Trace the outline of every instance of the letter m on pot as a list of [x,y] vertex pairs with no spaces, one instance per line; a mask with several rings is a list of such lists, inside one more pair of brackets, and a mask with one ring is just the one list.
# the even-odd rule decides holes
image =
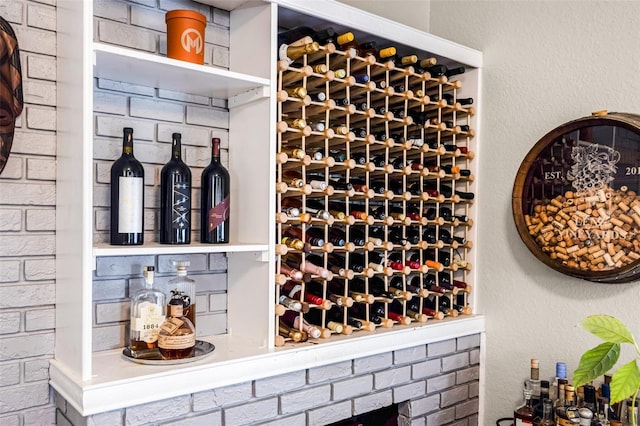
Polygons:
[[184,50],[188,52],[193,53],[200,54],[203,49],[203,41],[202,36],[196,29],[190,28],[184,31],[181,36],[181,44]]

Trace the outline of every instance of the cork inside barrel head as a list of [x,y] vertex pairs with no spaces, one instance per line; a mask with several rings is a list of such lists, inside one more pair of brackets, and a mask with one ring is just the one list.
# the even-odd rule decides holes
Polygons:
[[515,182],[513,197],[514,218],[521,237],[530,250],[547,265],[566,274],[598,282],[626,282],[639,275],[640,264],[640,155],[637,148],[640,143],[640,116],[632,114],[621,114],[605,112],[570,122],[548,133],[533,148],[522,163]]

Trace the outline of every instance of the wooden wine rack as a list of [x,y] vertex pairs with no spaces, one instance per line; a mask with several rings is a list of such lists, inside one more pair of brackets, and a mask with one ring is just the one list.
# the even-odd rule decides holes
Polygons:
[[[282,60],[278,62],[277,180],[276,315],[280,316],[288,309],[280,303],[282,296],[294,299],[302,309],[295,314],[321,329],[323,338],[337,333],[328,326],[330,321],[343,324],[343,333],[424,322],[471,313],[467,277],[472,265],[467,260],[472,244],[466,237],[473,221],[468,218],[473,199],[461,198],[457,192],[472,193],[473,175],[461,176],[457,169],[468,170],[474,155],[472,148],[474,131],[470,126],[475,110],[455,102],[461,82],[444,76],[432,77],[428,72],[416,73],[413,67],[399,68],[392,62],[377,62],[374,56],[359,57],[355,49],[337,50],[333,44],[326,44],[316,53],[304,56],[290,64]],[[288,268],[305,271],[304,263],[311,257],[316,265],[329,271],[326,277],[305,273],[292,290]],[[350,296],[363,296],[370,303],[357,303],[358,309],[336,306],[328,301],[330,291],[350,303]],[[279,332],[277,316],[275,346],[281,346],[293,339]],[[313,305],[305,293],[312,284],[314,294],[325,301]],[[310,227],[325,244],[314,245],[309,242]],[[382,281],[385,291],[392,290],[393,298],[376,296]],[[357,246],[351,241],[356,230],[367,239]],[[288,216],[286,206],[298,206],[299,216]],[[348,317],[358,318],[362,327],[349,327]],[[331,243],[337,233],[346,242],[339,246]],[[323,218],[316,216],[318,208],[332,214]],[[453,103],[442,98],[445,93],[452,95]],[[389,256],[394,256],[395,262],[385,262]],[[304,321],[298,321],[298,328],[302,331]],[[363,269],[355,268],[354,257]]]

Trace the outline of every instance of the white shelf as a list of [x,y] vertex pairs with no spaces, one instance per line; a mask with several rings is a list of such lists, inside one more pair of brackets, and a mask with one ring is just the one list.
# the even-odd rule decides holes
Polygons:
[[144,245],[128,246],[115,246],[104,244],[93,246],[93,257],[121,256],[148,255],[187,254],[200,253],[263,252],[268,251],[268,244],[250,243],[213,244],[193,243],[186,245],[171,245],[156,243],[145,243]]
[[244,382],[343,361],[484,332],[485,322],[483,315],[452,320],[432,321],[425,324],[387,329],[378,329],[374,332],[359,332],[358,338],[334,337],[325,343],[319,340],[312,343],[291,345],[274,349],[230,335],[201,339],[213,343],[216,348],[212,355],[190,364],[165,366],[137,364],[123,358],[121,349],[94,353],[93,358],[94,371],[91,380],[82,381],[72,372],[66,371],[63,365],[53,359],[50,371],[51,385],[84,416]]
[[270,85],[270,80],[210,66],[200,65],[121,47],[100,43],[93,43],[94,61],[94,76],[96,77],[153,87],[160,87],[164,89],[220,99],[230,99],[247,92],[258,91]]

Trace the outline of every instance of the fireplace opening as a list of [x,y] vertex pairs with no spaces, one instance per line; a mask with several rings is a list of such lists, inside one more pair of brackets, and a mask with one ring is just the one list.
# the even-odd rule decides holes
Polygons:
[[385,407],[365,413],[343,420],[333,423],[327,426],[398,426],[398,409],[397,404],[393,404],[393,405]]

